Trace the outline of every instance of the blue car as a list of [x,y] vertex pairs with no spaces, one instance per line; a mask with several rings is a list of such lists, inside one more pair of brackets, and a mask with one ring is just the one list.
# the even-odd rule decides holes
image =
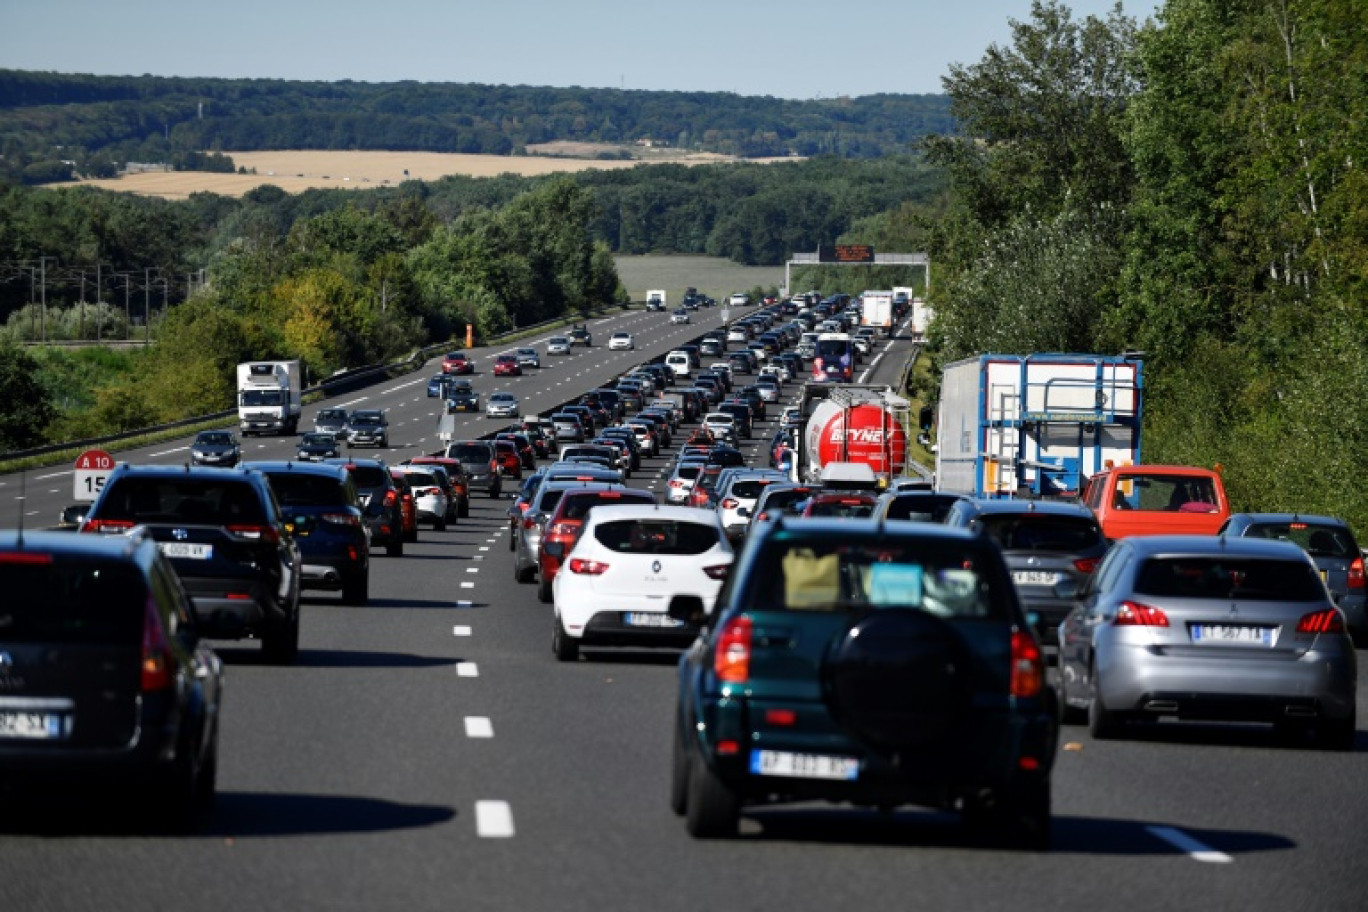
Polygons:
[[444,374],[438,374],[429,379],[427,386],[427,397],[432,398],[445,398],[446,378]]

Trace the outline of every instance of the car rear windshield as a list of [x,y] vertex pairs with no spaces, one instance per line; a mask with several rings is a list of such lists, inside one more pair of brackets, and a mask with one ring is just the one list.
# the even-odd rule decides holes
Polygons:
[[718,530],[710,524],[672,520],[625,520],[603,523],[595,528],[595,537],[600,544],[617,553],[668,555],[699,555],[716,546],[719,540]]
[[465,463],[488,462],[491,458],[491,453],[488,445],[465,444],[452,446],[448,452],[448,456]]
[[265,520],[260,498],[250,485],[242,482],[223,479],[208,480],[191,476],[182,478],[145,478],[129,477],[119,480],[102,503],[99,514],[101,519],[124,519],[139,522],[184,522],[194,524],[260,523]]
[[1292,541],[1304,549],[1313,557],[1326,557],[1352,559],[1360,556],[1355,542],[1348,530],[1341,526],[1295,521],[1276,523],[1258,523],[1250,526],[1244,535],[1251,537]]
[[324,409],[319,411],[316,420],[317,423],[324,423],[345,422],[347,418],[347,412],[342,409]]
[[765,510],[770,511],[780,510],[789,511],[793,505],[810,497],[812,492],[807,488],[801,488],[776,491],[768,495],[765,501]]
[[595,507],[601,505],[644,504],[655,504],[654,496],[644,492],[620,491],[611,492],[573,493],[565,498],[559,509],[561,517],[570,520],[582,520]]
[[1004,549],[1072,553],[1088,550],[1105,543],[1096,521],[1086,517],[1053,516],[1039,514],[1019,515],[989,515],[981,517],[979,521],[981,530]]
[[355,484],[360,488],[373,489],[387,486],[388,473],[383,467],[371,465],[353,465],[350,470]]
[[758,498],[765,488],[774,482],[770,480],[755,479],[738,481],[732,484],[730,490],[730,495],[740,498],[753,499]]
[[941,523],[955,503],[962,498],[954,495],[917,495],[895,497],[889,505],[886,518],[893,520],[923,521]]
[[943,617],[968,618],[1006,618],[1010,612],[1008,597],[1002,587],[1011,585],[982,552],[956,544],[921,540],[837,541],[833,536],[791,535],[782,532],[773,535],[748,575],[753,591],[741,597],[756,608],[813,611],[858,611],[887,608],[915,608]]
[[407,471],[403,473],[411,487],[429,487],[438,486],[437,480],[431,473],[424,472]]
[[0,559],[0,590],[6,594],[0,612],[0,643],[119,643],[135,645],[141,641],[147,590],[142,574],[135,566],[109,561],[58,558],[49,563],[34,561],[9,562]]
[[1148,559],[1140,569],[1135,586],[1138,595],[1219,600],[1316,602],[1325,600],[1328,595],[1313,565],[1303,561],[1216,557],[1166,557]]
[[336,443],[336,439],[333,434],[319,433],[304,434],[301,440],[301,446],[334,446]]
[[825,517],[858,518],[871,516],[873,511],[873,503],[857,498],[842,498],[835,500],[823,500],[813,504],[806,514],[811,517]]
[[344,506],[348,504],[345,485],[336,478],[295,472],[272,472],[267,477],[281,507],[304,506]]
[[696,479],[703,467],[701,463],[691,463],[681,465],[676,469],[675,476],[688,479]]
[[1127,475],[1118,479],[1114,503],[1114,508],[1169,512],[1215,512],[1218,502],[1213,478],[1205,475],[1195,476],[1163,475]]

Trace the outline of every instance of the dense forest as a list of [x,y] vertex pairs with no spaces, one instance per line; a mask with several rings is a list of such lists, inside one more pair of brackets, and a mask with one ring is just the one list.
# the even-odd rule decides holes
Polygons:
[[1153,24],[1141,27],[1119,13],[1076,22],[1059,2],[1036,2],[1028,20],[1014,23],[1012,45],[994,48],[978,63],[953,67],[945,82],[962,135],[928,142],[928,152],[950,175],[951,193],[935,207],[905,205],[856,224],[846,239],[931,252],[937,271],[935,339],[941,361],[985,351],[1142,351],[1147,363],[1145,461],[1223,466],[1236,508],[1328,512],[1368,532],[1368,357],[1368,172],[1368,8],[1359,0],[1166,0]]
[[647,137],[657,144],[750,157],[796,155],[865,158],[907,153],[922,136],[953,130],[947,98],[940,95],[882,95],[802,101],[731,94],[461,84],[322,82],[97,76],[0,70],[0,174],[35,184],[70,178],[73,173],[107,177],[128,161],[167,162],[184,169],[232,168],[230,158],[212,155],[223,150],[304,149],[327,150],[373,149],[520,155],[529,144],[563,140],[627,144]]

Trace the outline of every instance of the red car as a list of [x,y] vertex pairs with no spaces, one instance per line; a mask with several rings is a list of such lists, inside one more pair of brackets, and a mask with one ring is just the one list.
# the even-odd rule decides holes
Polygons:
[[448,374],[469,374],[474,372],[474,363],[462,352],[456,351],[447,353],[442,362],[442,372]]
[[496,458],[499,468],[503,475],[516,479],[522,479],[522,471],[521,458],[517,445],[512,440],[504,439],[497,439],[493,441]]
[[493,371],[495,376],[521,376],[523,372],[522,368],[517,359],[516,355],[508,354],[504,355],[500,355],[496,358]]
[[572,550],[579,537],[586,516],[595,505],[656,504],[656,499],[650,492],[613,485],[604,485],[582,490],[567,491],[558,503],[555,511],[548,520],[538,550],[539,600],[545,603],[553,602],[552,583],[566,554]]

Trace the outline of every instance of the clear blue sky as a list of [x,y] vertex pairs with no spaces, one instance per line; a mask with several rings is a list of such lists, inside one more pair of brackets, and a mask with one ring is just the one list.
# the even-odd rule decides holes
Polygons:
[[[526,0],[180,0],[0,0],[0,68],[96,74],[263,78],[365,82],[416,81],[732,92],[800,99],[845,95],[939,92],[948,64],[977,62],[989,44],[1010,42],[1009,18],[1028,19],[1028,0]],[[1106,14],[1114,0],[1072,0],[1074,18]],[[1124,0],[1125,12],[1142,18],[1153,13],[1159,0]]]

